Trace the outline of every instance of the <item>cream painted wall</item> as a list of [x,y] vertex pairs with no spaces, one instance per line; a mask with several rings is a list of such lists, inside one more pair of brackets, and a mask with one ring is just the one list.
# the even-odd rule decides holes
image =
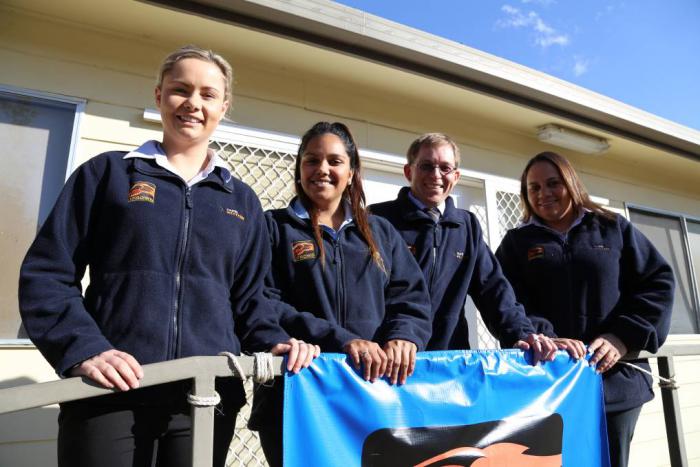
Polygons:
[[[4,467],[22,467],[51,466],[56,465],[55,456],[58,406],[50,406],[8,414],[0,414],[0,464]],[[30,346],[18,347],[0,346],[0,389],[28,384],[57,380],[56,374],[40,353]]]
[[[102,151],[132,148],[147,139],[159,138],[159,126],[142,120],[143,108],[153,108],[154,69],[160,57],[177,44],[154,44],[142,38],[92,30],[81,26],[4,11],[0,41],[0,84],[86,98],[88,102],[80,131],[77,160],[81,162]],[[351,83],[328,83],[319,76],[277,69],[268,63],[256,63],[247,56],[236,63],[237,87],[231,119],[243,125],[297,135],[319,119],[340,119],[349,123],[362,147],[400,155],[416,134],[430,130],[450,132],[462,145],[464,168],[516,179],[528,157],[544,147],[526,135],[505,133],[497,127],[486,128],[456,117],[450,108],[426,108],[425,97],[411,101],[402,96],[354,87]],[[629,167],[599,159],[570,155],[593,194],[611,199],[614,206],[628,202],[700,216],[700,201],[696,195],[684,195],[682,189],[660,175],[654,184],[640,167]],[[10,415],[0,419],[0,465],[49,465],[54,452],[51,428],[56,409],[47,408],[24,416]],[[700,464],[700,376],[700,358],[680,360],[677,365],[686,434],[686,446],[692,463]],[[634,444],[631,466],[668,465],[659,398],[645,407]],[[53,372],[35,350],[0,347],[0,386],[52,379]],[[41,458],[32,457],[25,459],[28,452]]]

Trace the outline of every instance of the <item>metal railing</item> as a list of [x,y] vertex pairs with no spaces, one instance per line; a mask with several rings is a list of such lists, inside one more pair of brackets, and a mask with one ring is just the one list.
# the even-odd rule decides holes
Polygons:
[[[144,377],[140,383],[140,387],[144,387],[189,379],[193,380],[191,394],[198,397],[210,397],[215,395],[215,377],[240,377],[244,379],[254,375],[254,358],[246,356],[237,357],[243,371],[242,375],[237,373],[230,360],[222,355],[214,357],[192,357],[144,366]],[[0,390],[0,414],[13,412],[91,397],[114,393],[114,390],[102,388],[86,378],[69,378],[64,380],[32,384]],[[688,467],[684,440],[677,385],[673,384],[660,385],[671,467]],[[213,437],[214,407],[192,406],[192,465],[196,467],[211,467],[213,452]],[[658,360],[659,376],[673,380],[675,374],[673,358],[683,356],[700,356],[700,344],[681,345],[668,343],[655,354],[644,352],[626,355],[625,360],[637,358],[654,358]],[[274,374],[278,376],[283,374],[283,361],[281,357],[273,357]]]
[[653,354],[646,352],[633,353],[625,356],[625,360],[637,358],[649,358],[657,360],[659,376],[672,380],[674,384],[660,384],[665,424],[671,467],[687,467],[688,463],[684,439],[681,416],[681,410],[678,395],[678,387],[675,383],[675,376],[674,357],[689,356],[700,356],[700,344],[666,344],[657,353]]
[[[254,357],[243,356],[237,357],[244,375],[238,374],[227,356],[213,356],[211,357],[192,357],[152,364],[144,366],[144,376],[140,383],[141,388],[177,381],[193,379],[191,394],[197,397],[211,397],[215,395],[215,377],[240,377],[244,379],[254,375]],[[87,378],[68,378],[63,380],[32,384],[0,390],[0,414],[13,412],[113,393],[117,391],[100,387]],[[214,406],[204,407],[192,406],[192,465],[196,467],[211,467],[213,451]],[[282,375],[283,363],[282,357],[273,357],[274,376]]]

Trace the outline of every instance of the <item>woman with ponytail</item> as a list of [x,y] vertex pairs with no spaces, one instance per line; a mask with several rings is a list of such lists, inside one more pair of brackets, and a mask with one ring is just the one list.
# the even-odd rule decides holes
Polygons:
[[[326,352],[344,352],[369,382],[385,375],[392,384],[404,383],[413,371],[416,351],[424,348],[431,333],[430,300],[421,271],[401,237],[386,220],[368,214],[362,185],[360,157],[354,140],[348,128],[342,123],[318,122],[303,136],[297,155],[295,170],[295,187],[297,195],[287,208],[266,212],[273,253],[272,266],[268,281],[269,291],[287,305],[281,322],[285,330],[318,345]],[[278,384],[271,388],[260,388],[256,394],[250,426],[260,432],[262,447],[271,466],[282,465],[282,388]],[[303,319],[307,312],[323,320]]]

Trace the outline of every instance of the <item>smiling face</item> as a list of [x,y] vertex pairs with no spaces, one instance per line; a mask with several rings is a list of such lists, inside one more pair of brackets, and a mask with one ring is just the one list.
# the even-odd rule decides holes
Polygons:
[[300,159],[300,182],[304,192],[317,208],[324,210],[337,208],[352,177],[353,172],[345,146],[339,137],[329,132],[310,139]]
[[164,136],[163,142],[166,147],[185,147],[201,144],[207,144],[209,138],[225,114],[229,104],[226,95],[225,79],[219,67],[213,63],[194,58],[187,58],[177,61],[174,65],[163,77],[162,83],[155,91],[156,102],[161,112]]
[[560,231],[566,231],[573,221],[576,213],[573,207],[573,202],[565,183],[556,167],[551,163],[542,161],[534,163],[529,169],[526,177],[527,197],[533,212],[549,226]]
[[410,183],[412,194],[427,207],[434,207],[439,205],[448,197],[459,178],[460,174],[456,163],[454,151],[450,145],[446,144],[435,146],[425,144],[419,149],[413,162],[404,166],[404,173],[406,178]]

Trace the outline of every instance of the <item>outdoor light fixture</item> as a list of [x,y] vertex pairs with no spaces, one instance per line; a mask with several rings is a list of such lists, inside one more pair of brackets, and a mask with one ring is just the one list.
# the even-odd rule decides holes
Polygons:
[[538,128],[537,136],[540,141],[587,154],[601,154],[611,147],[609,142],[605,139],[560,126],[555,124],[547,124]]

